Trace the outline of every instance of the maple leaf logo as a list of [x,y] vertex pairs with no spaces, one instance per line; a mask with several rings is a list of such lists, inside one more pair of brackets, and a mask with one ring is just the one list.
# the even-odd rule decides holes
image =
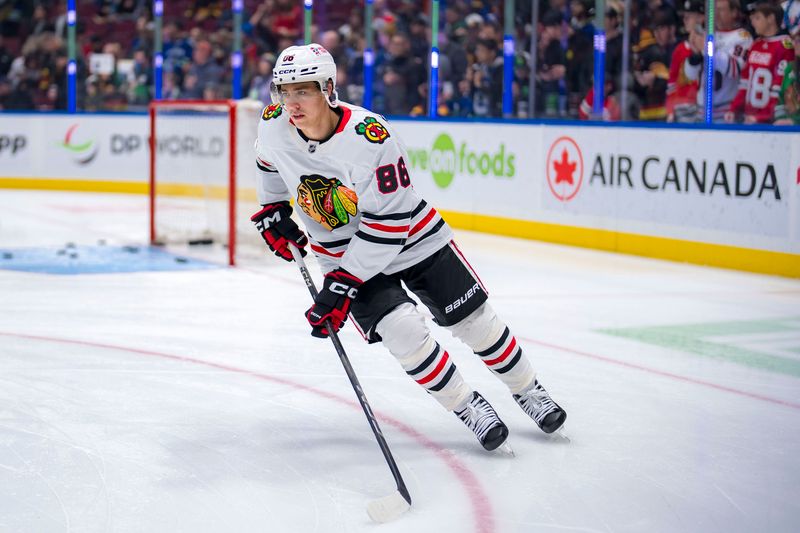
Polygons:
[[554,197],[563,202],[566,202],[574,198],[582,187],[584,168],[583,155],[579,146],[573,138],[566,136],[562,136],[555,140],[551,145],[547,155],[545,167],[546,171],[547,184]]
[[576,168],[576,162],[569,162],[568,157],[568,153],[566,149],[563,149],[560,161],[554,161],[554,168],[556,172],[555,183],[567,182],[571,185],[574,184],[573,175]]

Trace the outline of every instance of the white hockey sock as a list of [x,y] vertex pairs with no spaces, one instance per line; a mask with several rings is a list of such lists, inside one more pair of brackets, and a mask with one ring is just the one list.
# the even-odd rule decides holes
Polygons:
[[475,352],[494,375],[504,382],[513,394],[518,394],[531,386],[535,379],[535,370],[507,326],[499,319],[489,304],[487,302],[463,321],[449,328],[452,332]]
[[473,348],[475,352],[492,372],[505,383],[513,394],[518,394],[531,386],[535,379],[535,373],[532,366],[508,328],[504,327],[500,337],[486,349],[481,350]]
[[406,373],[428,392],[446,409],[451,411],[469,399],[473,390],[464,382],[463,378],[447,352],[431,337],[423,316],[410,304],[403,304],[381,319],[376,328],[376,332],[381,336],[382,342],[402,366]]

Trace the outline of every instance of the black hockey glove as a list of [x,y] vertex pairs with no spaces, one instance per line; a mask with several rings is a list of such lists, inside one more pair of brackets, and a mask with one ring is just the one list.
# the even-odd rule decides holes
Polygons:
[[352,301],[357,297],[358,288],[364,283],[359,279],[343,269],[339,268],[325,275],[323,289],[318,293],[313,306],[307,310],[306,317],[312,327],[312,336],[323,338],[330,336],[325,323],[329,319],[335,333],[339,331],[346,320]]
[[290,217],[292,209],[288,201],[283,201],[264,205],[260,211],[253,215],[251,219],[267,244],[275,255],[289,262],[293,261],[293,257],[289,248],[290,244],[296,245],[304,258],[307,253],[304,248],[308,242],[307,238],[297,225]]

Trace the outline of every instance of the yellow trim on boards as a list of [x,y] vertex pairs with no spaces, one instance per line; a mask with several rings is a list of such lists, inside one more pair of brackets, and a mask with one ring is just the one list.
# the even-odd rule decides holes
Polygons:
[[[604,230],[449,211],[439,211],[449,224],[456,228],[506,236],[530,239],[661,259],[768,274],[800,278],[800,255],[652,236],[641,235]],[[0,188],[148,194],[149,183],[126,181],[119,182],[75,179],[0,178]],[[214,186],[208,189],[197,184],[161,184],[163,194],[178,196],[224,198],[225,187]],[[255,202],[256,197],[254,189],[237,190],[237,199]]]
[[800,278],[800,255],[668,238],[554,224],[448,211],[439,211],[452,227],[487,233],[590,248],[668,260],[768,274]]
[[50,179],[28,178],[0,177],[0,188],[15,189],[76,191],[89,192],[101,192],[135,194],[148,194],[149,184],[145,182],[137,181],[105,181],[81,179]]

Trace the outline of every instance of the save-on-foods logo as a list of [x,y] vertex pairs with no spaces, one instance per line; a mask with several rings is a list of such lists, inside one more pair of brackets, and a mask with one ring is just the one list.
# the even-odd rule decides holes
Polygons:
[[84,140],[85,138],[80,135],[75,134],[80,124],[72,124],[67,130],[63,141],[57,145],[67,150],[73,154],[73,160],[80,165],[87,165],[93,161],[99,152],[99,145],[93,140]]
[[439,187],[446,188],[451,184],[457,174],[463,175],[512,179],[515,175],[515,154],[508,152],[504,143],[500,143],[496,149],[492,150],[473,149],[465,142],[461,142],[457,147],[450,134],[442,133],[434,141],[430,150],[410,148],[408,150],[410,163],[413,168],[425,171],[430,171],[434,181]]
[[584,169],[582,152],[575,141],[571,137],[564,136],[559,138],[551,145],[547,155],[546,164],[546,174],[548,186],[555,197],[562,201],[568,201],[575,197],[582,185]]

